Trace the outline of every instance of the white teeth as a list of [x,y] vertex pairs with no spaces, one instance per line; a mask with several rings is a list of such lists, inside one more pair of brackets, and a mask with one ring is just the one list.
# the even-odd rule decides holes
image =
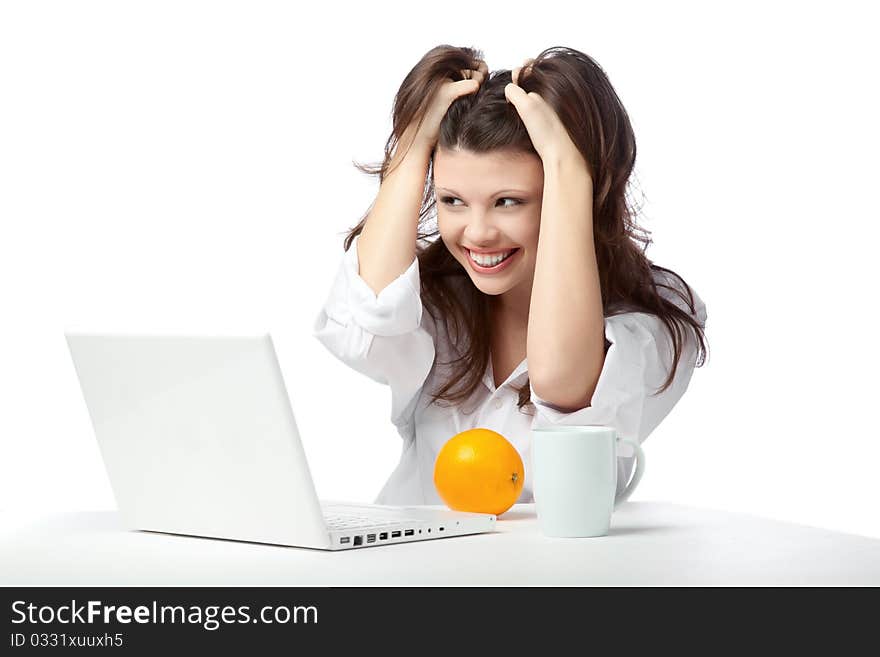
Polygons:
[[469,251],[470,258],[478,264],[484,267],[492,267],[498,264],[503,260],[510,256],[515,250],[511,250],[497,255],[491,256],[481,254],[477,254]]

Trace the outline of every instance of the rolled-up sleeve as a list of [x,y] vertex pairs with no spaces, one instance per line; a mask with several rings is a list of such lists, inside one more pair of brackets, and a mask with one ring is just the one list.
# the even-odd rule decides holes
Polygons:
[[396,424],[404,421],[414,411],[414,404],[432,366],[435,352],[434,339],[428,325],[429,316],[423,310],[420,294],[420,279],[417,259],[397,278],[392,281],[377,295],[359,275],[358,242],[360,236],[356,236],[343,256],[328,296],[313,325],[313,335],[336,357],[347,365],[376,381],[390,386],[392,398],[391,420]]
[[[663,384],[671,371],[674,352],[672,339],[663,322],[656,316],[641,312],[631,312],[605,318],[605,338],[610,343],[590,406],[572,411],[559,409],[536,395],[534,389],[530,390],[536,413],[532,424],[533,428],[545,428],[557,425],[603,425],[615,427],[619,436],[630,439],[641,444],[669,413],[687,389],[696,365],[699,346],[694,331],[687,327],[675,376],[670,386],[660,394],[654,394]],[[695,295],[695,316],[704,327],[706,320],[705,304]],[[617,453],[622,457],[632,457],[635,451],[623,443]]]

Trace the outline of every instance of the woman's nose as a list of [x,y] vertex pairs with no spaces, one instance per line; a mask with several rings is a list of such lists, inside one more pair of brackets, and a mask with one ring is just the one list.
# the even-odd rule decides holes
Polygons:
[[469,242],[475,245],[486,243],[491,243],[497,235],[497,229],[486,213],[476,211],[472,213],[465,230],[465,236]]

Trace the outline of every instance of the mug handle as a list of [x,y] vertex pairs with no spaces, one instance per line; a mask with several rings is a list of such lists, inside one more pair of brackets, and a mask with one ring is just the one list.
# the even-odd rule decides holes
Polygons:
[[645,464],[645,460],[644,453],[640,445],[631,439],[621,438],[618,434],[617,441],[626,443],[633,447],[636,457],[636,467],[632,476],[626,487],[615,500],[614,505],[615,509],[620,504],[627,500],[635,489],[641,478],[644,472]]

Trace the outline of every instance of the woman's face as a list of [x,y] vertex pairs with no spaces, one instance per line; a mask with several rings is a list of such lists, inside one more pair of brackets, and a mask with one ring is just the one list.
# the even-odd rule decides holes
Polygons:
[[535,154],[503,152],[480,154],[459,150],[446,150],[437,147],[433,162],[433,176],[440,236],[449,251],[463,266],[478,289],[489,295],[501,295],[513,289],[527,300],[530,296],[536,259],[543,188],[543,168],[541,159]]

